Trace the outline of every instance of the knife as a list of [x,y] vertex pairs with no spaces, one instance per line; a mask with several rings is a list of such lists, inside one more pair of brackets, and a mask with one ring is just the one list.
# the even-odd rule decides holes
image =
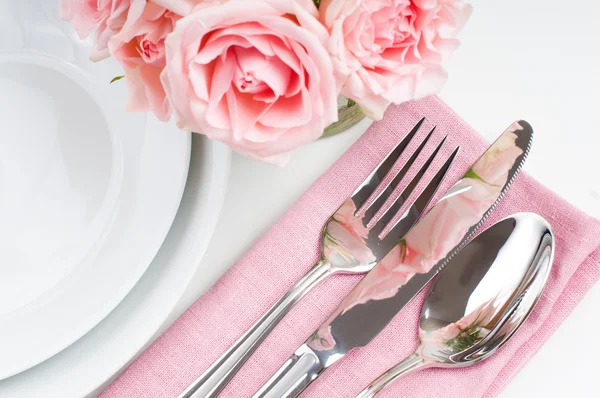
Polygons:
[[330,316],[253,397],[270,398],[295,397],[301,392],[325,370],[355,348],[365,346],[383,330],[388,324],[423,288],[470,240],[508,190],[521,168],[529,152],[534,131],[527,122],[521,120],[514,123],[500,136],[460,179],[403,238],[353,289]]

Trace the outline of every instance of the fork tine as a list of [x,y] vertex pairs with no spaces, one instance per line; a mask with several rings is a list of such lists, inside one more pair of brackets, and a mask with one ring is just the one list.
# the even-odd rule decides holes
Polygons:
[[404,189],[398,197],[384,213],[371,230],[373,234],[380,235],[387,225],[395,216],[397,212],[403,205],[415,189],[446,141],[447,137],[446,135],[417,173]]
[[418,131],[425,120],[423,117],[412,129],[407,135],[386,157],[369,175],[363,182],[354,192],[351,197],[357,209],[357,213],[370,197],[382,181]]
[[[394,242],[398,242],[419,219],[431,201],[452,165],[456,157],[460,151],[460,146],[458,146],[419,196],[411,206],[392,228],[384,239]],[[395,211],[391,212],[392,216],[401,208],[395,203],[390,209],[395,208]]]
[[433,134],[436,128],[435,125],[414,153],[396,176],[378,196],[377,195],[365,211],[365,215],[363,218],[363,224],[366,226],[373,218],[397,188],[400,183],[406,175]]

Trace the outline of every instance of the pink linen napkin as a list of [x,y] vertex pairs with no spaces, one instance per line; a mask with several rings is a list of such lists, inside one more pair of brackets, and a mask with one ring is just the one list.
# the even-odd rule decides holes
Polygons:
[[[441,193],[458,179],[489,145],[481,137],[436,96],[389,108],[383,120],[374,124],[296,203],[246,255],[235,265],[116,380],[101,396],[105,398],[118,397],[175,397],[217,358],[314,264],[319,255],[319,237],[324,222],[410,128],[423,116],[438,127],[438,132],[449,135],[449,145],[445,146],[446,156],[456,144],[462,144],[462,151]],[[600,221],[593,219],[555,195],[526,174],[521,174],[487,224],[519,211],[534,211],[549,220],[556,235],[556,252],[553,270],[541,300],[527,322],[502,349],[487,360],[468,368],[454,370],[432,369],[407,375],[383,393],[381,397],[495,397],[513,376],[538,350],[600,277]],[[358,281],[361,277],[339,275],[330,278],[317,287],[298,304],[264,342],[222,393],[223,397],[250,397],[321,323]],[[423,292],[403,310],[381,334],[366,347],[354,351],[327,371],[304,392],[302,397],[353,397],[373,379],[416,349],[418,320],[425,293]],[[506,127],[499,125],[498,134]]]

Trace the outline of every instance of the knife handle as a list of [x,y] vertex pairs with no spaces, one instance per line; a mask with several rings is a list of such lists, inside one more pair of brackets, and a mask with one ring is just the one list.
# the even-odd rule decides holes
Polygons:
[[304,343],[293,355],[271,378],[258,392],[254,394],[253,398],[292,398],[296,397],[314,380],[323,372],[324,368],[315,352]]

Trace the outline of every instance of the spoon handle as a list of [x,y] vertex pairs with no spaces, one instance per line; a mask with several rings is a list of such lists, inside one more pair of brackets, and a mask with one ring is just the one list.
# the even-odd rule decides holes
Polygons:
[[406,358],[396,365],[384,373],[376,379],[355,398],[371,398],[381,391],[398,378],[415,370],[417,370],[426,366],[426,362],[422,357],[415,353]]

